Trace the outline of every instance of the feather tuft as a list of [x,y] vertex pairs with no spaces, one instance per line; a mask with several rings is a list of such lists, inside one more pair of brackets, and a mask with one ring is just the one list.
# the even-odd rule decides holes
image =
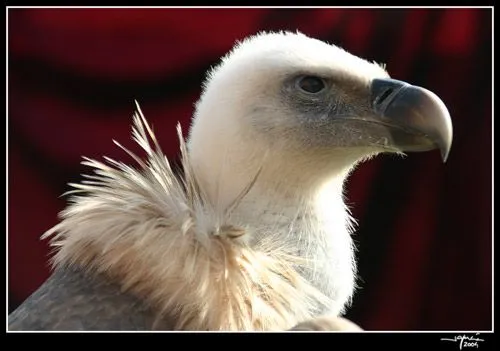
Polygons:
[[210,202],[197,179],[190,162],[180,124],[177,128],[184,175],[175,175],[152,130],[136,101],[137,111],[133,117],[132,139],[146,152],[146,159],[142,159],[116,141],[113,142],[137,162],[136,168],[106,157],[105,163],[84,157],[83,164],[93,169],[93,175],[84,175],[85,180],[78,184],[70,184],[73,189],[65,194],[71,196],[69,205],[61,214],[61,222],[43,234],[42,239],[50,238],[55,253],[52,262],[54,266],[77,264],[89,270],[96,270],[106,274],[120,284],[122,289],[146,300],[157,311],[159,320],[167,315],[177,320],[176,330],[284,330],[312,317],[317,306],[330,306],[332,301],[302,277],[299,270],[307,261],[271,233],[251,247],[238,239],[247,235],[249,229],[233,222],[231,214],[252,187],[259,176],[258,171],[252,181],[227,208],[220,208]]

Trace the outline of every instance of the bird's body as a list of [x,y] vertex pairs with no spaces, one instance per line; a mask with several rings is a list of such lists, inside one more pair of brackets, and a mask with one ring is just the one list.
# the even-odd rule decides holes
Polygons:
[[[320,315],[340,315],[349,303],[356,285],[355,252],[351,237],[353,224],[343,197],[344,182],[357,164],[381,152],[424,151],[439,147],[447,154],[451,141],[451,124],[439,101],[422,89],[390,80],[382,67],[354,56],[336,47],[300,34],[273,33],[257,35],[241,43],[210,73],[197,106],[186,146],[180,133],[183,175],[175,176],[140,108],[134,119],[134,138],[148,154],[145,161],[130,153],[139,165],[138,169],[108,159],[108,165],[88,159],[84,162],[97,171],[81,184],[74,184],[77,194],[62,215],[62,221],[46,233],[56,248],[55,260],[56,270],[77,271],[79,276],[93,281],[94,274],[113,283],[120,293],[140,302],[144,325],[130,328],[193,330],[284,330]],[[403,104],[416,97],[427,108],[426,113],[439,115],[436,121],[413,120],[414,116]],[[24,330],[29,324],[29,310],[24,305],[11,316],[11,327]],[[40,329],[71,328],[74,324],[48,320]],[[118,318],[135,312],[109,309]],[[408,116],[394,122],[385,117],[401,116],[401,108]],[[82,313],[81,318],[102,318]],[[32,304],[31,309],[41,308]]]
[[26,330],[78,330],[138,331],[159,330],[168,330],[173,328],[173,322],[167,315],[159,320],[151,307],[143,300],[131,294],[121,292],[120,285],[109,280],[106,275],[94,273],[90,274],[74,266],[73,268],[59,268],[14,312],[9,317],[9,330],[13,331]]

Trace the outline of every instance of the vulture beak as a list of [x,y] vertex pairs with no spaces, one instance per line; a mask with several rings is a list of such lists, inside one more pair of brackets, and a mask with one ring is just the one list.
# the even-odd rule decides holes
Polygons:
[[373,122],[383,124],[389,128],[394,146],[403,151],[427,151],[439,148],[443,162],[447,161],[452,142],[452,124],[449,112],[442,100],[435,94],[429,90],[400,81],[391,79],[374,79],[371,84],[371,104],[375,114]]

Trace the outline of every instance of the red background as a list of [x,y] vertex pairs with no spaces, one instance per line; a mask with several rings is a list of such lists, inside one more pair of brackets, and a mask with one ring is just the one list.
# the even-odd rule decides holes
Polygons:
[[438,151],[412,154],[405,159],[382,156],[361,166],[352,176],[348,185],[349,203],[360,224],[356,235],[362,288],[356,295],[348,316],[369,330],[491,330],[492,197],[491,140],[492,112],[491,9],[137,9],[8,9],[8,216],[9,310],[13,309],[41,284],[48,275],[48,245],[38,237],[57,222],[57,215],[67,201],[59,196],[87,170],[79,164],[82,155],[98,158],[102,155],[129,161],[110,140],[115,139],[133,148],[129,133],[134,98],[139,101],[146,116],[154,125],[165,150],[175,159],[178,143],[174,129],[178,120],[186,131],[205,71],[238,40],[259,30],[297,29],[311,36],[334,43],[361,57],[386,63],[392,77],[428,88],[440,96],[449,108],[454,124],[454,142],[448,162],[442,165]]

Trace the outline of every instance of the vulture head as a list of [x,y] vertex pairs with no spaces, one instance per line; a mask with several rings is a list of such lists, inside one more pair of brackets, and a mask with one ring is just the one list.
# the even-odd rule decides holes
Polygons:
[[184,174],[175,175],[140,110],[134,117],[133,137],[148,153],[145,161],[126,150],[140,165],[136,168],[109,159],[104,163],[88,159],[84,163],[96,169],[82,184],[74,184],[76,196],[62,214],[62,221],[48,232],[57,250],[54,258],[55,266],[77,265],[89,272],[101,272],[120,285],[122,290],[148,301],[160,318],[167,316],[175,321],[174,329],[207,330],[284,330],[311,318],[327,314],[340,315],[349,303],[356,285],[356,267],[352,239],[353,221],[344,203],[343,189],[346,178],[359,162],[384,152],[400,154],[410,151],[440,150],[444,161],[448,155],[452,140],[452,128],[449,114],[442,101],[430,91],[391,78],[381,65],[363,60],[337,47],[298,33],[262,33],[242,41],[209,73],[195,111],[187,142],[181,140]]
[[[444,161],[447,157],[452,141],[451,124],[447,109],[436,95],[426,89],[391,79],[383,67],[355,56],[337,47],[298,33],[273,33],[254,36],[237,45],[208,76],[202,96],[198,103],[190,134],[189,145],[190,156],[213,199],[226,204],[255,176],[255,170],[262,168],[255,189],[275,193],[276,187],[280,188],[278,197],[286,195],[287,199],[308,197],[330,180],[337,179],[339,187],[351,169],[360,161],[382,152],[398,153],[439,149]],[[216,193],[219,183],[224,185],[224,192]]]

